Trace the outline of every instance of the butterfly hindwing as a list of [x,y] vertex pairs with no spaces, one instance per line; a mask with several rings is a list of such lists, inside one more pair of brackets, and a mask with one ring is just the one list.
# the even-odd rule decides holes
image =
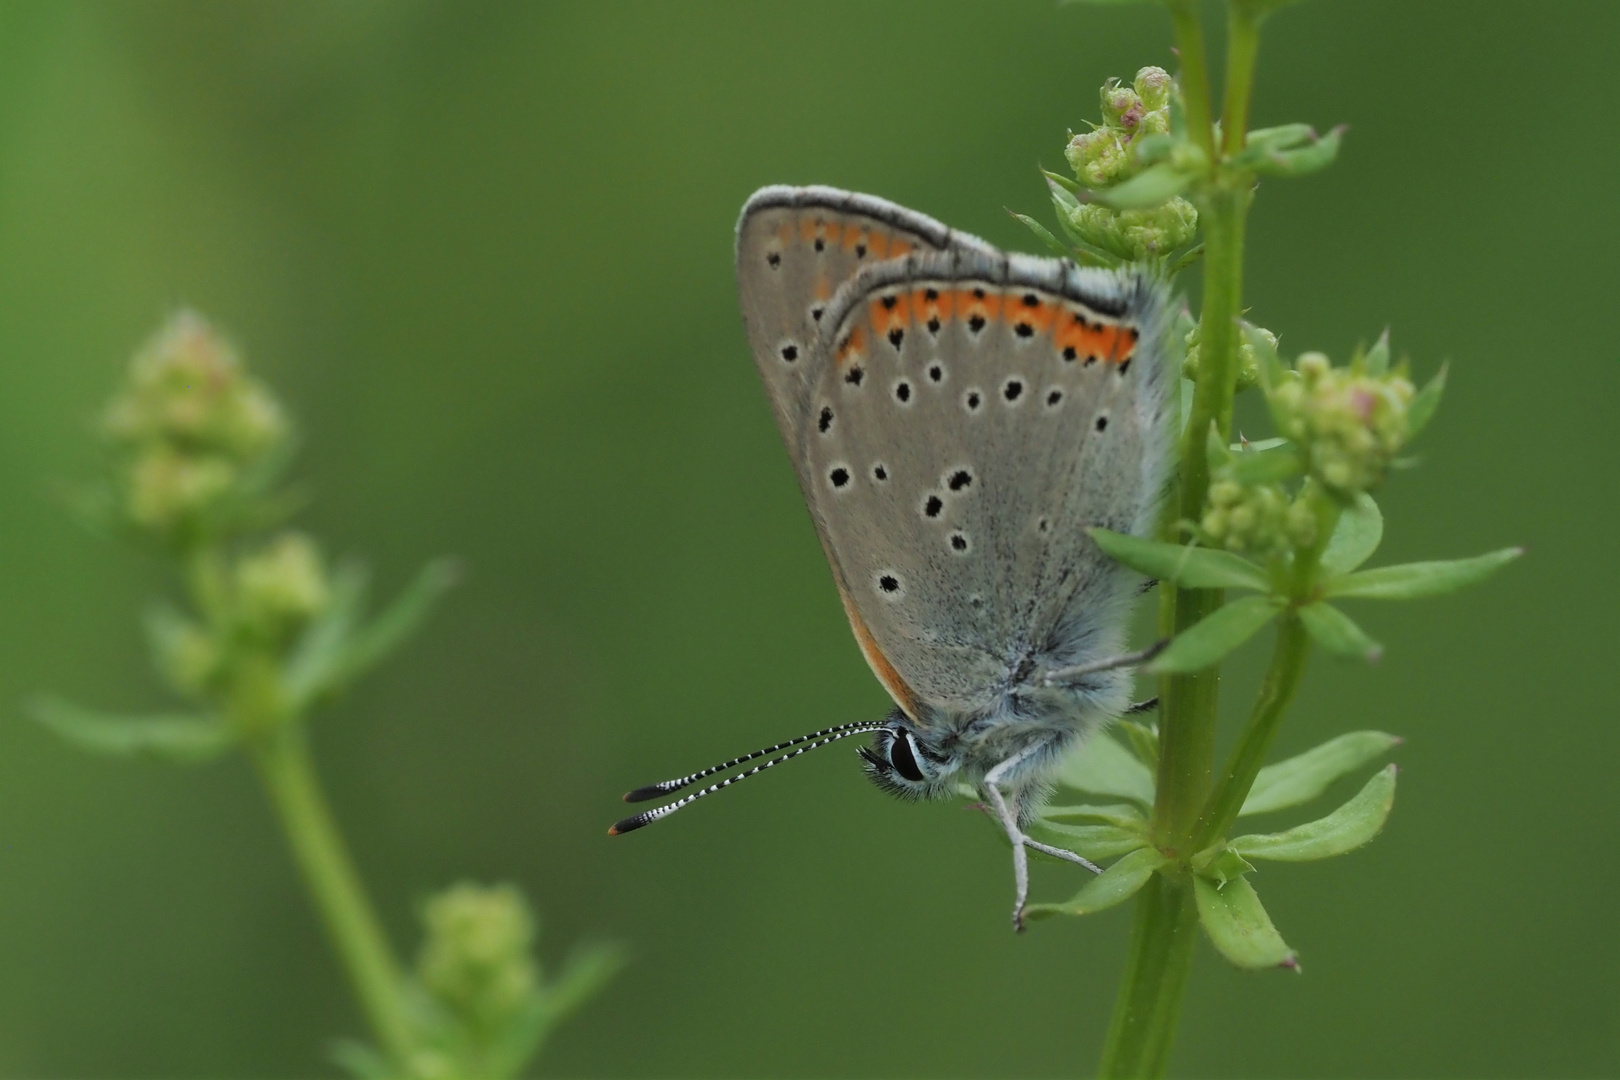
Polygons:
[[865,267],[917,251],[938,251],[958,247],[989,251],[981,240],[952,230],[933,219],[875,197],[824,187],[774,187],[761,188],[744,206],[737,229],[737,269],[741,307],[753,357],[767,389],[780,431],[791,452],[795,451],[806,416],[815,363],[812,357],[821,323],[841,287]]
[[1101,553],[1083,530],[1093,524],[1142,535],[1150,532],[1169,460],[1171,430],[1162,330],[1163,288],[1135,272],[1082,271],[1063,261],[961,249],[917,252],[859,272],[826,313],[805,395],[795,459],[819,530],[860,636],[863,631],[906,689],[925,704],[952,711],[982,709],[1032,673],[1113,654],[1120,647],[1121,617],[1138,580]]

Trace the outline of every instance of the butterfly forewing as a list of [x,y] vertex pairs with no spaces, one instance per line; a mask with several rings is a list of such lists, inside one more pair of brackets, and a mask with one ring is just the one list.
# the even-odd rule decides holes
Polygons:
[[959,249],[912,254],[859,272],[827,311],[804,400],[796,457],[815,519],[864,648],[891,665],[903,690],[885,677],[891,691],[949,711],[983,709],[1031,674],[1116,652],[1133,577],[1102,554],[1083,530],[1092,525],[1148,533],[1163,484],[1171,431],[1160,337],[1161,288],[1136,274],[1078,270],[1064,262]]
[[[816,366],[812,356],[821,324],[840,288],[864,267],[919,251],[935,251],[958,247],[988,251],[982,240],[951,230],[933,219],[874,197],[823,187],[767,187],[755,193],[744,207],[737,230],[737,266],[741,307],[753,357],[767,389],[778,425],[792,453],[808,414],[808,400]],[[796,461],[802,485],[807,481],[801,463]]]

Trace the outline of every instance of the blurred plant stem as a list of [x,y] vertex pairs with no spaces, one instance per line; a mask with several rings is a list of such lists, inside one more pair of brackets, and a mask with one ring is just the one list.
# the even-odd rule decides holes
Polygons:
[[250,754],[279,817],[295,859],[379,1045],[394,1062],[410,1062],[414,1045],[411,1022],[402,997],[402,969],[386,938],[319,785],[302,721],[270,722],[250,744]]
[[[1245,223],[1251,197],[1252,177],[1224,167],[1226,157],[1244,149],[1257,52],[1261,8],[1241,0],[1229,2],[1224,107],[1217,144],[1202,24],[1196,0],[1171,0],[1169,5],[1181,67],[1180,88],[1190,141],[1207,149],[1209,174],[1199,208],[1204,244],[1199,372],[1183,441],[1176,497],[1159,538],[1174,542],[1180,521],[1201,519],[1209,493],[1211,465],[1206,447],[1212,426],[1230,442],[1233,402],[1238,379]],[[1099,1069],[1101,1077],[1151,1077],[1164,1075],[1174,1039],[1198,927],[1192,874],[1160,874],[1138,894],[1128,959]],[[1219,696],[1219,664],[1200,671],[1160,676],[1159,760],[1151,832],[1156,847],[1175,858],[1186,859],[1198,850],[1195,831],[1211,787]],[[1225,603],[1222,589],[1165,589],[1160,610],[1160,636],[1172,639],[1217,611]],[[1278,651],[1286,670],[1269,674],[1266,685],[1285,684],[1290,691],[1279,700],[1272,729],[1303,669],[1308,642],[1296,650]],[[1249,786],[1223,782],[1220,800],[1241,804]]]
[[330,572],[314,539],[281,526],[300,500],[278,484],[293,447],[291,424],[274,395],[248,373],[234,349],[202,318],[182,311],[136,355],[124,386],[109,405],[102,424],[112,451],[111,482],[83,499],[85,514],[161,551],[182,577],[190,609],[155,603],[145,619],[157,668],[195,711],[141,717],[99,713],[50,697],[34,703],[38,721],[88,751],[113,755],[143,753],[181,763],[201,763],[239,747],[253,760],[288,839],[290,849],[373,1033],[376,1046],[344,1041],[333,1050],[338,1060],[363,1080],[500,1080],[520,1074],[555,1023],[601,987],[619,965],[615,949],[583,949],[556,979],[544,980],[534,954],[537,920],[516,888],[457,883],[423,907],[427,933],[415,968],[407,972],[393,952],[317,780],[308,739],[308,716],[407,641],[457,575],[445,559],[431,563],[380,613],[365,619],[366,572],[352,560]]

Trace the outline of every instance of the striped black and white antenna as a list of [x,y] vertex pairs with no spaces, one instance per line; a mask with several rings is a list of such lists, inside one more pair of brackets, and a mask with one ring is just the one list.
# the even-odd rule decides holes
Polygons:
[[789,748],[795,749],[685,796],[674,802],[621,819],[608,830],[609,835],[619,835],[642,827],[667,816],[699,799],[795,757],[851,736],[880,730],[887,725],[883,722],[861,721],[812,732],[710,767],[686,776],[638,788],[622,796],[626,803],[642,802],[672,794],[712,775]]

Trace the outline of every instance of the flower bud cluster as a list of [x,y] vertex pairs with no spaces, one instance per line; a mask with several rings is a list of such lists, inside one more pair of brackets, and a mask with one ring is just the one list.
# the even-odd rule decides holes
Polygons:
[[[1240,336],[1236,389],[1240,391],[1255,385],[1259,380],[1259,363],[1255,348],[1247,334]],[[1197,382],[1199,369],[1201,336],[1201,324],[1195,324],[1185,337],[1185,352],[1182,367],[1183,377]],[[1267,329],[1255,327],[1255,331],[1274,349],[1277,341],[1276,336]]]
[[[1112,79],[1101,88],[1102,125],[1072,138],[1064,153],[1077,179],[1087,188],[1106,189],[1138,175],[1144,167],[1136,152],[1143,140],[1151,136],[1169,136],[1173,79],[1160,67],[1143,67],[1129,88]],[[1192,239],[1197,229],[1197,212],[1190,201],[1177,196],[1148,209],[1117,210],[1086,202],[1061,210],[1070,229],[1087,243],[1130,260],[1166,254]]]
[[1281,485],[1273,483],[1245,485],[1232,478],[1222,478],[1212,484],[1209,491],[1209,507],[1200,523],[1206,542],[1233,552],[1261,557],[1279,556],[1293,547],[1308,547],[1316,542],[1317,520],[1307,503],[1293,499]]
[[235,599],[238,618],[244,626],[254,628],[265,636],[280,637],[298,629],[323,611],[330,599],[330,589],[319,550],[310,538],[300,533],[288,532],[279,536],[263,549],[239,559],[234,570]]
[[159,667],[178,693],[200,697],[233,682],[233,672],[240,674],[243,660],[252,655],[278,657],[311,621],[325,611],[333,597],[324,562],[316,544],[302,533],[286,532],[220,568],[214,599],[218,616],[208,627],[178,615],[166,615],[150,626]]
[[286,442],[290,426],[279,404],[261,383],[247,375],[237,355],[201,317],[182,311],[133,358],[123,391],[108,405],[101,424],[105,435],[125,456],[118,502],[131,524],[171,542],[185,542],[240,485],[245,471]]
[[1329,489],[1343,496],[1370,489],[1382,480],[1395,456],[1407,440],[1410,429],[1408,412],[1416,390],[1402,371],[1371,373],[1361,363],[1335,369],[1324,354],[1312,352],[1300,355],[1292,373],[1270,389],[1269,399],[1281,433],[1305,452],[1310,473]]
[[417,962],[417,978],[438,1003],[467,1028],[481,1032],[498,1031],[531,1002],[539,990],[539,972],[531,952],[535,935],[533,918],[521,893],[511,885],[487,887],[463,882],[440,893],[427,903],[423,915],[427,935]]

